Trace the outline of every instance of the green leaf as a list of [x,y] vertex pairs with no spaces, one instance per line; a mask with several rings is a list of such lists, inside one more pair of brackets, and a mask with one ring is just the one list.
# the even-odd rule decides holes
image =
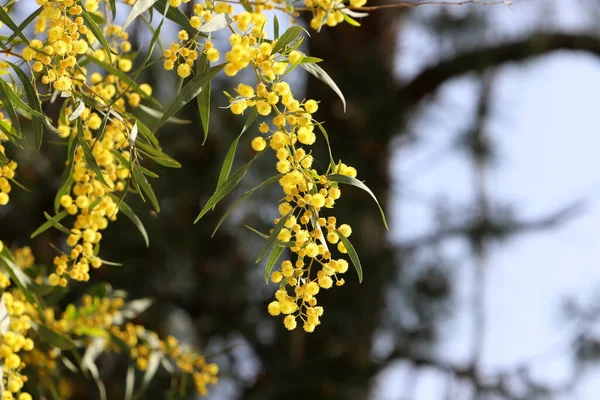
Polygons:
[[220,174],[218,179],[217,188],[226,180],[228,179],[233,163],[237,147],[240,140],[242,136],[253,123],[257,117],[258,113],[256,107],[253,107],[247,119],[241,132],[231,145],[221,168]]
[[156,132],[163,124],[186,104],[199,95],[206,86],[206,83],[212,79],[225,65],[224,63],[211,68],[202,73],[195,76],[184,85],[180,92],[172,102],[154,128],[153,132]]
[[137,0],[134,4],[123,26],[123,31],[140,15],[146,11],[154,5],[158,0]]
[[279,22],[277,16],[278,15],[274,15],[274,38],[275,40],[279,39]]
[[81,120],[77,120],[77,131],[80,143],[82,147],[84,152],[84,156],[89,168],[93,171],[98,178],[105,186],[110,187],[110,186],[106,181],[99,166],[93,153],[88,143],[84,138],[83,128]]
[[115,21],[114,20],[116,16],[116,1],[114,0],[109,0],[110,8],[111,8],[111,12],[112,16],[111,21]]
[[356,27],[360,27],[362,25],[357,21],[355,20],[351,17],[345,13],[343,13],[344,20],[349,24]]
[[[179,8],[175,7],[168,7],[166,17],[176,23],[181,27],[191,32],[197,33],[197,30],[191,26],[189,19]],[[159,0],[154,3],[154,8],[162,12],[167,5],[167,0]],[[206,37],[206,34],[200,33],[200,37]]]
[[159,164],[167,167],[174,168],[181,168],[181,164],[177,161],[159,150],[155,149],[148,145],[143,143],[138,142],[136,146],[142,150],[139,151],[147,155],[153,160]]
[[[30,80],[23,70],[13,63],[7,62],[13,69],[21,81],[27,97],[28,103],[34,111],[36,111],[42,115],[41,103],[38,94]],[[41,147],[43,135],[43,118],[37,115],[32,115],[32,126],[37,150],[39,151]]]
[[[60,201],[62,196],[70,193],[71,189],[71,185],[72,185],[74,181],[70,173],[69,172],[69,174],[61,187],[58,191],[55,197],[54,204],[54,211],[57,215],[60,208]],[[67,168],[69,171],[70,172],[70,168]]]
[[304,29],[300,26],[294,25],[287,29],[276,42],[272,49],[272,54],[276,54],[278,52],[282,50],[290,43],[297,38]]
[[86,326],[79,326],[74,329],[75,334],[79,336],[99,337],[104,338],[108,338],[109,336],[108,332],[104,329]]
[[28,287],[31,283],[31,279],[22,271],[20,267],[16,265],[14,259],[6,247],[0,252],[0,262],[3,262],[9,275],[11,279],[21,291],[25,297],[30,303],[36,305],[39,311],[40,307],[39,302],[37,298]]
[[363,273],[360,261],[358,257],[357,253],[355,249],[349,240],[338,230],[336,230],[340,240],[346,249],[358,275],[359,283],[362,283],[363,277]]
[[[41,340],[50,344],[62,350],[68,350],[76,348],[76,345],[74,341],[68,337],[61,334],[46,326],[42,324],[33,323],[34,329]],[[32,320],[30,323],[34,322]]]
[[12,91],[7,82],[0,78],[0,99],[3,107],[6,111],[13,127],[17,132],[20,132],[20,127],[19,120],[14,107],[10,94]]
[[58,222],[57,218],[50,215],[46,212],[44,212],[44,216],[53,227],[62,232],[68,235],[69,234],[72,232],[67,228]]
[[3,7],[0,7],[0,22],[4,23],[8,28],[22,39],[25,43],[29,45],[29,41],[27,37],[23,34],[22,29],[22,28],[17,27],[13,20],[4,9]]
[[234,173],[224,182],[220,185],[218,187],[212,196],[208,200],[193,223],[196,223],[211,209],[222,199],[237,186],[238,183],[242,180],[251,164],[256,160],[261,153],[257,153],[254,158],[253,158]]
[[385,214],[376,197],[372,191],[362,182],[355,178],[350,177],[345,175],[337,174],[329,175],[327,177],[328,180],[345,184],[354,186],[359,188],[369,193],[376,203],[380,211],[385,228],[389,231],[389,229]]
[[267,261],[265,271],[265,283],[268,284],[271,273],[272,270],[276,262],[277,262],[284,250],[284,247],[280,246],[276,244],[271,251],[267,259]]
[[[49,219],[39,227],[31,234],[30,238],[32,239],[49,229],[54,226],[55,223],[57,223],[67,216],[68,214],[66,210],[64,210],[59,213],[50,219],[46,218]],[[45,215],[47,214],[46,212]]]
[[249,198],[256,190],[263,186],[268,185],[279,180],[284,174],[280,174],[270,178],[266,180],[259,185],[245,192],[237,201],[233,203],[220,219],[211,236],[212,238],[219,228],[224,222],[233,210],[240,204],[245,200]]
[[[15,36],[20,36],[20,33],[32,22],[40,15],[44,8],[43,6],[42,6],[38,8],[21,23],[16,30],[12,31],[15,33],[8,38],[6,42],[11,42],[17,37]],[[27,41],[25,40],[27,44],[28,42]]]
[[119,210],[128,218],[129,218],[141,234],[147,247],[149,247],[149,237],[141,220],[130,207],[129,205],[122,200],[118,199],[117,196],[111,194],[109,195],[115,203],[119,204]]
[[336,93],[341,100],[343,104],[344,112],[346,111],[346,101],[341,91],[337,85],[333,80],[321,67],[314,63],[301,63],[301,67],[326,84]]
[[156,196],[150,184],[145,177],[142,172],[138,165],[134,165],[132,169],[132,174],[134,181],[149,199],[156,212],[160,212],[160,207]]
[[112,63],[112,51],[109,44],[106,39],[105,35],[87,11],[82,6],[82,12],[81,14],[86,24],[91,31],[94,37],[100,42],[106,53],[109,61],[109,64]]
[[[208,135],[210,115],[211,82],[212,81],[208,81],[206,85],[202,90],[202,91],[197,97],[197,102],[201,121],[204,134],[204,138],[202,144],[204,145],[207,139]],[[207,58],[205,53],[203,53],[198,63],[198,74],[202,73],[210,68],[210,63]]]
[[325,139],[328,149],[329,156],[330,160],[330,166],[336,165],[335,164],[333,157],[329,139],[328,135],[325,129],[322,125],[321,123],[315,122],[315,126],[316,124],[323,135]]
[[[149,115],[157,119],[160,119],[165,114],[157,110],[155,110],[142,104],[139,104],[138,108],[139,108],[145,112]],[[191,124],[191,120],[185,120],[174,117],[171,117],[165,122],[169,122],[175,124],[180,124],[182,125],[187,124]]]
[[282,217],[280,219],[270,234],[263,248],[260,252],[255,262],[256,263],[260,262],[266,254],[275,243],[279,234],[287,221],[293,213],[293,210],[289,212],[289,213]]

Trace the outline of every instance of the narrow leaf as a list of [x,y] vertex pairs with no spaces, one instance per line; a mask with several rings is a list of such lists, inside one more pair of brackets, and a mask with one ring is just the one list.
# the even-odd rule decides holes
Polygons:
[[66,210],[64,210],[59,213],[44,223],[33,232],[30,237],[32,239],[49,229],[53,226],[53,224],[58,222],[67,216],[68,214]]
[[222,199],[230,192],[233,190],[246,174],[248,169],[261,153],[257,153],[254,158],[244,165],[233,174],[224,182],[217,189],[213,195],[209,198],[207,202],[204,206],[195,220],[194,223],[196,223],[211,209]]
[[268,284],[271,273],[272,270],[276,262],[277,262],[284,250],[284,247],[277,245],[275,245],[268,256],[265,271],[265,283]]
[[243,128],[241,132],[231,145],[222,166],[219,176],[217,187],[219,187],[224,181],[228,179],[233,163],[237,147],[240,140],[242,136],[253,123],[259,114],[254,106],[248,116]]
[[268,185],[277,181],[284,175],[279,173],[279,175],[269,178],[259,185],[245,192],[237,201],[232,204],[229,208],[223,215],[219,221],[212,234],[211,237],[213,237],[219,228],[224,222],[233,210],[240,204],[245,200],[249,198],[256,190],[263,186]]
[[108,58],[109,64],[112,63],[112,52],[104,34],[90,15],[85,9],[86,8],[82,7],[82,12],[81,14],[86,24],[91,31],[93,35],[100,43],[104,49],[106,53]]
[[33,326],[41,340],[46,342],[62,350],[68,350],[76,348],[75,342],[70,338],[61,334],[46,326],[42,324],[34,324]]
[[302,27],[294,25],[287,29],[276,42],[272,50],[272,54],[275,54],[280,51],[285,49],[287,45],[297,38],[304,29]]
[[290,211],[289,213],[282,217],[280,219],[270,234],[264,246],[260,252],[255,262],[256,263],[260,262],[262,259],[274,244],[277,239],[277,237],[283,228],[285,224],[290,217],[294,211]]
[[388,223],[383,210],[374,194],[364,183],[357,179],[345,175],[337,174],[329,175],[327,177],[328,180],[345,184],[354,186],[359,188],[369,193],[376,203],[380,211],[381,215],[385,228],[389,231]]
[[206,87],[206,83],[212,79],[226,64],[220,64],[220,65],[213,67],[202,73],[195,76],[185,84],[179,93],[170,105],[156,125],[153,132],[156,132],[163,124],[186,104],[200,94],[202,90]]
[[149,199],[156,212],[160,212],[160,207],[156,196],[150,184],[137,165],[134,165],[132,169],[132,175],[134,180],[144,193]]
[[349,240],[338,230],[336,230],[340,240],[346,249],[358,275],[359,283],[362,283],[363,277],[363,273],[361,265],[359,258],[355,249]]
[[[40,100],[37,92],[26,73],[14,63],[7,62],[13,69],[21,81],[29,104],[34,110],[41,114],[42,112]],[[37,115],[32,115],[32,125],[37,151],[41,148],[43,132],[44,119]]]
[[344,112],[346,111],[346,101],[341,91],[337,85],[333,80],[321,67],[314,63],[301,63],[301,67],[326,84],[336,93],[341,100],[343,104]]
[[135,212],[131,209],[129,205],[122,200],[118,198],[114,195],[110,194],[110,196],[115,203],[119,204],[119,210],[128,218],[129,218],[134,225],[138,230],[142,236],[147,247],[149,247],[149,237],[142,222]]
[[22,28],[17,27],[13,20],[4,9],[3,7],[0,7],[0,22],[3,22],[8,28],[22,39],[26,44],[30,43],[27,37],[23,34],[22,29]]
[[133,6],[123,26],[123,30],[126,30],[129,25],[140,15],[146,11],[154,5],[158,0],[138,0]]
[[[208,137],[210,114],[211,85],[211,81],[208,81],[206,85],[202,90],[202,91],[197,97],[197,102],[201,121],[204,134],[204,138],[202,144],[204,145]],[[210,68],[210,63],[207,58],[203,53],[198,63],[198,74],[202,73]]]

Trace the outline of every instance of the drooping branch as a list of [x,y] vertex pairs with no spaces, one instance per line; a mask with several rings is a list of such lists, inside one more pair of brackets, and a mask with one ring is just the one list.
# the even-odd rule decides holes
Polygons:
[[440,62],[423,70],[419,75],[399,88],[393,101],[387,101],[378,114],[384,117],[391,118],[388,125],[391,130],[395,130],[400,127],[411,110],[415,106],[422,100],[433,93],[446,82],[454,78],[473,72],[479,72],[513,62],[521,62],[544,56],[559,51],[575,51],[600,56],[600,37],[582,34],[552,33],[534,33],[523,39],[502,44],[495,44],[460,54]]

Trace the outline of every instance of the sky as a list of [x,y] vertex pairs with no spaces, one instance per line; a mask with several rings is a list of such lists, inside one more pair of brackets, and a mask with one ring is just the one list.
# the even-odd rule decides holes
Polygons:
[[[600,139],[598,135],[600,124],[597,97],[600,92],[600,59],[577,53],[561,52],[529,62],[504,66],[497,71],[492,97],[492,115],[487,132],[499,149],[499,158],[488,176],[493,205],[512,205],[520,218],[529,219],[542,217],[578,200],[586,200],[582,211],[559,228],[519,237],[508,242],[493,246],[488,257],[485,304],[488,320],[485,332],[482,371],[484,375],[513,368],[524,362],[533,365],[532,377],[557,385],[569,378],[572,371],[568,356],[568,346],[574,327],[561,318],[561,307],[567,295],[588,303],[600,286],[600,179]],[[395,155],[391,167],[399,182],[394,190],[404,193],[391,209],[393,241],[416,237],[432,228],[434,217],[429,206],[423,206],[423,199],[444,198],[455,207],[466,207],[472,200],[472,171],[462,155],[445,151],[470,120],[478,94],[475,78],[467,76],[448,82],[423,109],[425,117],[415,122],[413,130],[418,139],[415,145],[401,145]],[[496,23],[485,39],[516,37],[540,25],[540,7],[544,8],[542,26],[569,32],[585,31],[595,22],[582,0],[538,1],[515,0],[512,7],[486,7]],[[470,355],[472,266],[470,260],[459,264],[454,276],[458,290],[454,300],[458,310],[446,325],[438,349],[440,359],[463,364]],[[397,363],[382,374],[374,390],[375,399],[441,400],[446,389],[444,380],[432,370],[409,377],[407,365]],[[410,22],[402,33],[397,70],[399,79],[408,79],[424,66],[435,62],[440,57],[435,43],[422,27]],[[596,399],[600,392],[599,369],[588,372],[576,391],[563,399]],[[457,256],[466,252],[465,243],[453,242],[446,247]],[[416,381],[414,392],[401,397],[408,379]],[[467,391],[455,387],[453,399],[469,398]],[[432,11],[422,7],[414,12],[424,14]],[[451,12],[464,13],[464,8],[456,7]]]

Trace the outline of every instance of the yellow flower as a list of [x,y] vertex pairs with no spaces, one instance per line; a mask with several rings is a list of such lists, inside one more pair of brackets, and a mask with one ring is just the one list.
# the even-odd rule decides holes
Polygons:
[[265,139],[259,136],[257,136],[252,140],[251,145],[254,150],[258,152],[262,151],[265,149],[267,144],[266,143]]

